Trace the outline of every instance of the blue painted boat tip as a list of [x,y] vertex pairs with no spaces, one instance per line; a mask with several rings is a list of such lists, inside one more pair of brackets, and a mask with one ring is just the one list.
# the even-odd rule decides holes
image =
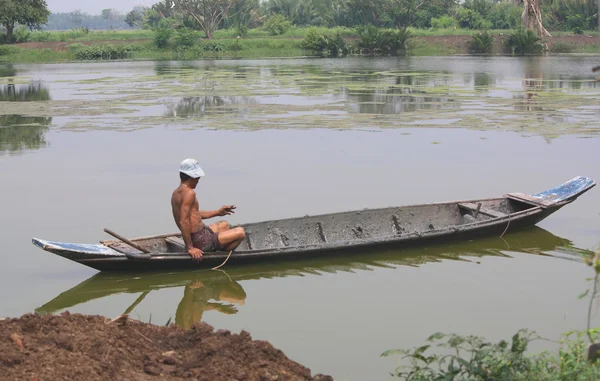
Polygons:
[[576,198],[596,185],[596,182],[591,178],[584,176],[577,176],[560,185],[531,195],[533,197],[548,201],[555,202],[553,203]]

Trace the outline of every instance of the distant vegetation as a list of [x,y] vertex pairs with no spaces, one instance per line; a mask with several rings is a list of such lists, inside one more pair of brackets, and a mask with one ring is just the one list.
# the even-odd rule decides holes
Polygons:
[[[76,45],[62,51],[30,53],[19,50],[4,51],[1,59],[11,61],[51,59],[96,59],[139,58],[192,59],[223,54],[243,57],[305,54],[338,57],[354,54],[370,55],[445,54],[466,51],[473,53],[538,54],[546,48],[535,31],[521,28],[522,1],[514,0],[416,0],[161,0],[149,7],[136,6],[124,15],[113,9],[103,9],[99,15],[90,15],[77,10],[67,13],[49,14],[45,0],[0,0],[0,43],[49,42],[54,41],[80,43],[98,41],[102,46],[93,48]],[[544,0],[542,4],[543,23],[554,35],[588,33],[597,27],[598,16],[597,0]],[[454,35],[473,36],[462,48],[441,42],[427,45],[418,36]],[[593,51],[593,48],[563,44],[550,47],[551,52]],[[504,43],[501,48],[493,42],[501,32]],[[118,47],[120,40],[127,44],[127,48]]]

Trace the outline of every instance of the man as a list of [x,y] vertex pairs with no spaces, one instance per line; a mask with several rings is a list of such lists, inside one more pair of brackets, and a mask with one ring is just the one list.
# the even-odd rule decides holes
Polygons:
[[189,255],[196,259],[201,259],[204,251],[225,251],[234,250],[245,238],[244,228],[238,227],[231,229],[229,223],[223,220],[206,227],[202,220],[234,213],[235,205],[224,205],[219,210],[209,211],[199,210],[199,204],[194,191],[201,177],[205,175],[198,162],[194,159],[189,158],[182,161],[179,168],[181,182],[178,188],[173,191],[171,202],[174,220],[182,234],[182,238],[185,244],[185,248]]

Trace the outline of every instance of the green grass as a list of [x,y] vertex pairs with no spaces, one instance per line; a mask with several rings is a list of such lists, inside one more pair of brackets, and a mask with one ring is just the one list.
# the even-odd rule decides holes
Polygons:
[[32,42],[43,42],[48,41],[61,42],[84,41],[93,41],[128,40],[151,39],[154,33],[150,30],[106,30],[90,31],[86,33],[81,30],[69,30],[67,31],[35,31],[31,33],[29,40]]
[[10,54],[0,56],[0,62],[7,62],[11,63],[24,62],[30,63],[45,62],[61,62],[75,60],[75,53],[68,51],[56,51],[49,49],[27,49],[15,47],[12,53]]
[[[76,60],[75,46],[81,47],[81,42],[92,42],[94,46],[107,41],[119,41],[136,47],[130,59],[193,59],[219,57],[253,58],[258,57],[287,57],[312,55],[301,48],[301,41],[311,28],[305,27],[292,27],[281,36],[270,36],[267,31],[260,28],[250,30],[247,37],[238,39],[236,29],[218,30],[210,41],[203,38],[199,39],[195,50],[183,51],[174,47],[174,40],[172,36],[168,48],[164,50],[157,49],[152,45],[153,34],[152,30],[119,30],[85,31],[81,29],[65,31],[38,31],[30,33],[33,41],[57,41],[70,43],[68,51],[53,51],[49,49],[26,49],[15,46],[0,46],[0,61],[9,62],[60,62]],[[409,42],[409,54],[417,56],[436,55],[448,55],[466,53],[467,46],[453,46],[438,42],[432,43],[419,38],[429,36],[470,36],[476,31],[464,29],[410,29],[413,38]],[[355,28],[338,27],[334,28],[316,27],[317,31],[324,34],[340,33],[344,38],[357,42],[358,36]],[[587,53],[593,54],[600,52],[600,45],[568,46],[564,43],[559,45],[556,52]],[[493,30],[488,32],[492,35],[502,34],[506,37],[513,32],[509,30]],[[209,44],[218,44],[217,51],[204,51],[201,46]],[[572,35],[571,32],[551,32],[554,37]],[[599,31],[587,31],[585,35],[600,35]]]
[[589,44],[591,45],[578,46],[573,49],[573,53],[593,53],[598,54],[600,51],[600,44]]

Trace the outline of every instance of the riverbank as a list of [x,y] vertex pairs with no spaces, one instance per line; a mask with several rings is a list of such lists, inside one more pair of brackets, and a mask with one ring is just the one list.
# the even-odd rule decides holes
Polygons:
[[202,322],[196,323],[189,331],[173,325],[159,326],[129,319],[111,319],[101,316],[90,316],[65,312],[59,315],[45,315],[27,314],[20,317],[0,321],[0,379],[13,380],[35,380],[39,381],[64,379],[97,380],[151,380],[159,377],[163,380],[195,379],[200,380],[312,380],[326,381],[333,380],[330,376],[320,375],[311,376],[311,370],[287,358],[284,353],[265,341],[253,340],[248,332],[242,331],[238,334],[223,330],[215,331],[212,326]]
[[[76,50],[84,46],[94,46],[98,48],[92,59],[102,59],[110,54],[103,53],[100,49],[128,49],[127,58],[138,60],[184,60],[210,58],[260,58],[309,56],[315,54],[302,48],[303,34],[297,33],[287,36],[266,36],[258,35],[240,39],[224,34],[210,40],[201,39],[194,47],[169,47],[162,49],[155,48],[150,34],[132,33],[128,39],[126,32],[117,33],[91,32],[84,36],[75,35],[48,41],[30,42],[0,46],[0,62],[14,63],[47,62],[64,62],[90,59],[89,54],[77,55]],[[475,31],[464,30],[460,33],[453,31],[440,31],[435,34],[429,34],[415,30],[408,42],[408,54],[414,56],[425,56],[469,54],[469,44]],[[547,54],[600,54],[600,37],[598,33],[577,35],[558,33],[552,37],[543,38],[543,42],[547,47]],[[503,42],[511,31],[490,31],[493,39],[492,55],[504,55]],[[348,32],[343,35],[347,42],[356,44],[359,36]]]

